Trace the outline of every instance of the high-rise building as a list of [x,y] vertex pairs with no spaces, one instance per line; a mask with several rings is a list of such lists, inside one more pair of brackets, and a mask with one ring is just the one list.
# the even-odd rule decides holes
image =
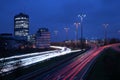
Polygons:
[[20,37],[27,37],[29,33],[29,16],[25,14],[21,13],[19,14],[14,16],[14,36],[17,37],[15,36]]
[[50,33],[48,29],[46,28],[41,28],[37,31],[36,36],[36,47],[39,48],[49,48],[50,46]]

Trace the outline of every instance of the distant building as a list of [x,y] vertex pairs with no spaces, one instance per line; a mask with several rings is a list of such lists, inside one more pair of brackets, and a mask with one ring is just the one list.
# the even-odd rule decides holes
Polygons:
[[10,49],[16,49],[20,46],[19,45],[15,39],[12,35],[13,34],[5,33],[4,34],[0,34],[0,49],[7,49],[5,50]]
[[27,39],[29,39],[26,41],[33,43],[35,43],[35,39],[36,35],[34,34],[30,35],[29,34]]
[[26,40],[29,33],[29,16],[25,14],[21,13],[19,14],[14,16],[14,36],[17,37],[24,38],[25,36]]
[[36,36],[36,47],[39,48],[49,48],[50,46],[50,33],[48,29],[46,28],[41,28],[37,31]]

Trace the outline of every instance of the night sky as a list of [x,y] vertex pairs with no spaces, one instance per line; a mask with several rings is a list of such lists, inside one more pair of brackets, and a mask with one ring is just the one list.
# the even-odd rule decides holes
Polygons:
[[[109,32],[108,37],[110,38],[114,37],[119,38],[118,30],[120,30],[120,0],[0,0],[0,33],[13,33],[14,27],[14,16],[19,13],[22,12],[29,15],[30,19],[30,34],[37,33],[35,32],[39,29],[37,28],[45,27],[50,29],[52,41],[59,40],[65,40],[65,32],[64,27],[69,27],[69,34],[68,38],[74,40],[75,38],[75,26],[72,24],[77,21],[81,22],[80,21],[80,19],[76,16],[79,14],[86,14],[86,16],[83,21],[82,26],[83,24],[84,33],[84,37],[87,38],[91,39],[92,38],[103,38],[104,36],[104,28],[102,25],[102,24],[107,23],[109,24],[107,31]],[[58,36],[56,40],[55,38],[54,31],[57,30],[58,30]],[[80,26],[79,28],[79,38],[80,36]]]

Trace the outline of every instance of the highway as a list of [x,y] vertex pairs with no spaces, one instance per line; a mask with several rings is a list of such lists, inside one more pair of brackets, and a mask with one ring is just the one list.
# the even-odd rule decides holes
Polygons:
[[[40,52],[26,54],[22,55],[18,55],[4,58],[0,58],[1,63],[2,61],[6,61],[3,63],[6,63],[2,65],[2,63],[0,66],[4,66],[3,67],[0,72],[0,74],[3,73],[9,72],[13,70],[19,68],[17,67],[22,67],[31,65],[36,63],[39,62],[43,61],[48,60],[51,58],[59,56],[68,54],[72,52],[80,51],[81,50],[77,50],[71,51],[71,49],[64,47],[55,46],[51,46],[52,48],[56,48],[57,50],[50,51]],[[16,65],[16,63],[17,63],[20,62],[20,65],[18,66],[13,66]]]
[[[45,77],[44,80],[51,80],[49,79],[54,80],[74,80],[72,79],[77,78],[76,75],[84,68],[86,64],[92,60],[92,59],[98,55],[98,53],[100,53],[103,48],[99,48],[99,50],[95,45],[94,48],[89,51],[85,53],[76,60],[65,67],[61,70],[59,70],[55,73],[49,76],[50,77]],[[82,71],[83,73],[85,72],[83,71]]]
[[113,44],[111,45],[104,46],[102,47],[98,47],[94,45],[92,45],[93,47],[92,49],[88,51],[83,54],[80,55],[75,58],[72,59],[68,61],[63,64],[63,63],[55,68],[52,69],[44,73],[38,75],[39,71],[38,73],[34,73],[34,75],[30,74],[32,75],[25,76],[24,78],[20,78],[17,80],[24,80],[22,79],[27,80],[84,80],[83,78],[90,66],[91,64],[92,66],[94,59],[95,61],[97,57],[101,54],[104,49],[111,47],[116,49],[119,50],[118,46],[117,48],[116,46],[120,45],[120,44]]

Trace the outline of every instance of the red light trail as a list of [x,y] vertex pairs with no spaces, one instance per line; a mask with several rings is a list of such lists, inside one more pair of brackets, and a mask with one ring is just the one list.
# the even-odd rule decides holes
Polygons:
[[109,47],[113,47],[117,49],[119,48],[114,47],[117,45],[112,44],[114,45],[109,45],[97,48],[98,47],[94,47],[94,49],[92,49],[92,50],[85,53],[79,58],[68,65],[61,70],[59,70],[49,76],[43,79],[46,80],[51,80],[49,79],[54,80],[74,80],[75,76],[79,73],[80,73],[80,72],[90,61],[96,57],[105,49]]

